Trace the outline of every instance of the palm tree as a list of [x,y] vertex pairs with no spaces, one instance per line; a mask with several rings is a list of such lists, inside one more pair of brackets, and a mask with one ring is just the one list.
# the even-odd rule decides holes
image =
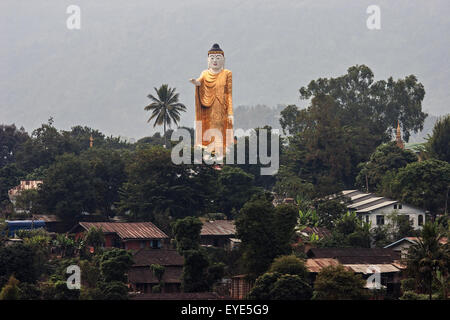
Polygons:
[[412,245],[409,249],[407,258],[408,270],[418,279],[423,281],[428,287],[429,299],[432,300],[432,286],[433,280],[438,278],[438,275],[447,279],[448,275],[449,259],[449,252],[447,244],[442,244],[440,240],[443,236],[439,231],[436,223],[426,223],[423,228],[421,235],[416,244]]
[[156,93],[157,97],[150,94],[147,97],[153,102],[143,109],[147,111],[152,111],[152,115],[147,122],[149,122],[153,119],[155,119],[154,126],[159,125],[164,125],[165,146],[167,146],[166,127],[171,126],[172,120],[178,127],[178,123],[180,119],[180,112],[185,112],[186,108],[184,104],[178,102],[179,94],[175,92],[176,88],[170,88],[168,84],[164,84],[158,89],[155,87],[154,89]]

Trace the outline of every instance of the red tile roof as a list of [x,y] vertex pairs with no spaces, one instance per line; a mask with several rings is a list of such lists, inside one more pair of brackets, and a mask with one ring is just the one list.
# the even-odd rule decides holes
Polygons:
[[131,239],[159,239],[168,238],[168,236],[151,222],[138,222],[128,223],[106,222],[81,222],[78,224],[86,230],[88,230],[93,227],[100,228],[105,233],[115,233],[124,240]]
[[235,225],[233,220],[216,220],[212,221],[207,221],[203,222],[203,226],[201,232],[201,236],[216,235],[226,235],[230,236],[231,235],[235,235],[236,233]]

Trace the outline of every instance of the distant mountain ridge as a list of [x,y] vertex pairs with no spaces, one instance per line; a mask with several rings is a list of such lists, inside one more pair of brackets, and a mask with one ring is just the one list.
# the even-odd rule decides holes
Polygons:
[[[257,105],[255,106],[239,106],[236,108],[234,113],[236,128],[241,128],[245,130],[252,129],[259,127],[264,127],[265,125],[269,125],[274,129],[278,129],[282,134],[282,129],[279,122],[280,116],[280,112],[287,106],[279,105],[276,107],[269,107],[265,105]],[[431,135],[435,124],[439,117],[434,115],[428,115],[424,122],[423,130],[417,133],[412,133],[408,143],[421,143],[425,142],[429,134]]]

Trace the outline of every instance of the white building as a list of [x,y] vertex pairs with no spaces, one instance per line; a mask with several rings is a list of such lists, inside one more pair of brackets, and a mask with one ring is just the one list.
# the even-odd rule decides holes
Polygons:
[[387,216],[395,212],[399,215],[403,215],[408,216],[414,229],[421,229],[425,221],[425,211],[421,209],[398,201],[383,197],[380,197],[370,193],[366,193],[356,190],[345,190],[335,196],[336,197],[345,197],[350,200],[348,205],[347,203],[347,208],[352,211],[354,211],[366,222],[371,222],[372,229],[373,228],[384,225],[389,223]]
[[34,190],[38,189],[39,185],[43,183],[43,181],[39,180],[26,180],[24,181],[20,181],[20,184],[13,188],[8,191],[8,195],[10,200],[13,205],[15,205],[17,196],[19,196],[22,191],[27,190]]

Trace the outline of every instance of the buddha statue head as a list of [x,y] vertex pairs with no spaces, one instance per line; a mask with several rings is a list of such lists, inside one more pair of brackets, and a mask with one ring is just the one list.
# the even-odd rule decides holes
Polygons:
[[224,67],[225,58],[224,57],[224,53],[223,51],[218,44],[214,44],[210,50],[208,52],[208,69],[213,72],[216,73],[220,72]]

